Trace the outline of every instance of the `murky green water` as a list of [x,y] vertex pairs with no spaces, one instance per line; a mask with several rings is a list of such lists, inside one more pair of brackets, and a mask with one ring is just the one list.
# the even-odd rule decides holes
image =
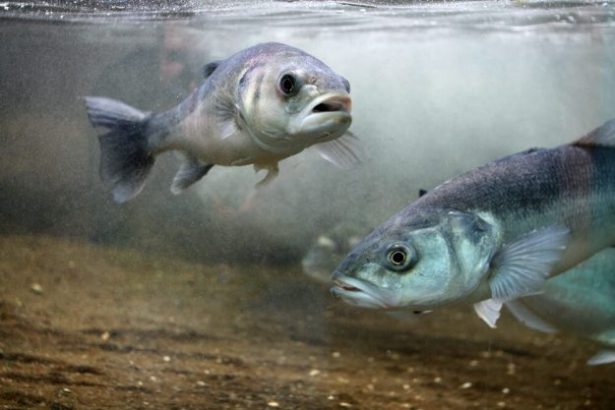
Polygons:
[[[8,238],[13,234],[49,235],[84,243],[133,250],[168,260],[187,260],[197,264],[225,264],[244,273],[246,284],[255,279],[251,272],[268,271],[272,265],[297,275],[297,284],[285,276],[284,283],[295,292],[280,305],[288,307],[304,284],[334,306],[325,289],[313,288],[300,277],[300,260],[317,236],[338,223],[374,226],[418,196],[419,189],[428,189],[461,172],[498,157],[535,146],[552,146],[571,141],[615,115],[615,3],[608,1],[589,2],[488,1],[460,2],[341,1],[309,2],[208,2],[146,3],[78,1],[74,2],[0,2],[0,233]],[[353,131],[363,141],[367,157],[362,167],[346,171],[333,167],[309,150],[282,162],[279,179],[255,195],[249,208],[241,208],[259,178],[250,167],[215,168],[190,191],[176,198],[168,190],[178,163],[172,154],[160,159],[143,193],[129,204],[117,206],[98,177],[98,145],[95,132],[88,123],[82,98],[93,94],[119,99],[146,110],[158,111],[171,107],[200,82],[202,65],[264,40],[296,45],[321,59],[352,83]],[[359,337],[356,357],[388,350],[380,326],[370,335],[371,315]],[[445,342],[459,349],[490,350],[488,336],[483,340]],[[0,300],[12,303],[18,292],[5,281]],[[411,334],[415,325],[394,325],[393,338]],[[596,383],[610,383],[613,367],[599,370]],[[591,349],[573,339],[563,339],[568,349]],[[447,401],[449,408],[462,408],[474,399],[464,399]],[[352,353],[352,331],[345,332],[344,347]],[[456,330],[440,329],[437,337],[455,338]],[[225,294],[242,293],[245,289],[233,282]],[[343,311],[350,324],[354,314],[363,322],[365,313]],[[413,403],[414,408],[438,408],[435,397],[429,404]],[[588,385],[576,384],[572,388],[581,398]],[[382,408],[404,408],[387,402],[378,395]],[[540,392],[533,391],[532,407],[541,403]],[[521,389],[535,382],[517,379]],[[499,329],[498,340],[506,340],[506,329]],[[572,369],[564,376],[572,380],[579,376]],[[532,355],[549,348],[532,346]],[[20,268],[26,273],[30,267],[25,259]],[[599,404],[609,401],[602,389]],[[60,303],[48,292],[49,304]],[[428,351],[435,357],[442,353],[438,348]],[[567,349],[555,361],[566,361]],[[275,288],[275,300],[285,293]],[[4,350],[17,346],[6,341]],[[105,273],[93,265],[96,276]],[[428,361],[411,364],[430,367]],[[541,375],[555,373],[542,368]]]

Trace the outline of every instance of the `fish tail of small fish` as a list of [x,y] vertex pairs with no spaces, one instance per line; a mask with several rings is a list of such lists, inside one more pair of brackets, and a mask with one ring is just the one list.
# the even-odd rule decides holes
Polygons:
[[154,155],[148,148],[148,129],[147,125],[150,114],[137,109],[119,101],[103,97],[85,97],[85,101],[89,119],[94,127],[102,127],[108,130],[105,134],[99,135],[99,140],[101,151],[100,173],[103,181],[112,185],[112,191],[114,200],[119,203],[126,202],[139,194],[154,163]]

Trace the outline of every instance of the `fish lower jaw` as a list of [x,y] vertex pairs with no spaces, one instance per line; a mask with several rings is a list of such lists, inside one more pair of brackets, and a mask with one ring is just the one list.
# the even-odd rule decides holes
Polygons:
[[385,309],[388,307],[380,303],[376,300],[370,297],[366,294],[362,292],[358,291],[348,291],[338,287],[332,287],[331,292],[334,296],[343,300],[347,304],[359,307],[373,309]]
[[334,282],[335,286],[336,286],[345,291],[352,292],[361,292],[361,290],[359,288],[352,286],[340,281],[337,280]]
[[250,137],[254,144],[267,155],[272,155],[277,156],[280,160],[298,153],[306,148],[306,144],[290,139],[278,139],[278,140],[267,138],[263,138],[254,134],[250,134]]
[[323,135],[337,136],[341,135],[349,128],[352,121],[352,117],[350,113],[339,111],[335,112],[312,112],[302,117],[298,124],[293,127],[296,134],[313,135],[315,139],[320,139]]
[[396,308],[396,304],[388,301],[386,297],[375,297],[372,293],[374,292],[368,292],[350,283],[336,279],[334,281],[334,285],[331,289],[331,293],[336,297],[341,299],[348,304],[360,307],[374,309],[391,309]]

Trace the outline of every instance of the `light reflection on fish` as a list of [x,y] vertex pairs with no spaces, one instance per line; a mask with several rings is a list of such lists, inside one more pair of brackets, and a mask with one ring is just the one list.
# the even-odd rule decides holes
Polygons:
[[489,163],[450,180],[427,193],[376,229],[354,248],[333,274],[333,293],[350,304],[370,308],[422,310],[455,303],[473,303],[479,316],[493,327],[503,303],[525,296],[541,292],[548,277],[568,270],[602,249],[615,244],[615,120],[611,120],[574,143],[551,149],[533,149]]
[[346,132],[351,122],[350,83],[318,59],[296,48],[278,43],[264,43],[245,49],[224,60],[211,63],[204,67],[205,80],[192,94],[174,108],[162,113],[144,112],[118,101],[103,97],[85,97],[90,122],[95,126],[108,129],[107,133],[100,136],[102,179],[111,185],[114,198],[117,202],[125,202],[136,196],[141,190],[157,156],[166,151],[178,151],[186,157],[172,183],[171,191],[177,194],[203,177],[214,165],[237,166],[252,164],[256,170],[265,169],[268,173],[261,183],[269,181],[278,174],[278,162],[313,145],[324,158],[342,167],[350,167],[359,161],[356,138]]

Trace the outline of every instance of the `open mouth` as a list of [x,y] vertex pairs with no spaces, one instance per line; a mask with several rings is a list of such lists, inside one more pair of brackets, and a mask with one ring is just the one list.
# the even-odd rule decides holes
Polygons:
[[347,94],[341,93],[328,93],[317,97],[307,105],[297,117],[298,122],[296,128],[304,135],[309,135],[312,141],[318,140],[319,142],[326,141],[339,137],[347,130],[350,125],[352,120],[351,109],[351,99]]
[[334,280],[334,285],[341,289],[345,291],[352,292],[360,292],[362,291],[358,288],[347,284],[338,280],[336,280],[335,282]]
[[351,109],[351,99],[346,96],[334,96],[326,99],[316,104],[312,109],[312,113],[337,112],[342,112],[349,113]]
[[320,96],[314,100],[311,106],[311,113],[334,113],[338,112],[345,113],[349,114],[351,110],[352,106],[351,98],[347,95],[334,93],[328,93]]
[[359,279],[347,277],[339,274],[334,274],[333,281],[334,285],[331,289],[331,293],[335,296],[340,298],[349,304],[361,307],[375,309],[388,309],[397,307],[396,298],[391,290],[382,289]]

